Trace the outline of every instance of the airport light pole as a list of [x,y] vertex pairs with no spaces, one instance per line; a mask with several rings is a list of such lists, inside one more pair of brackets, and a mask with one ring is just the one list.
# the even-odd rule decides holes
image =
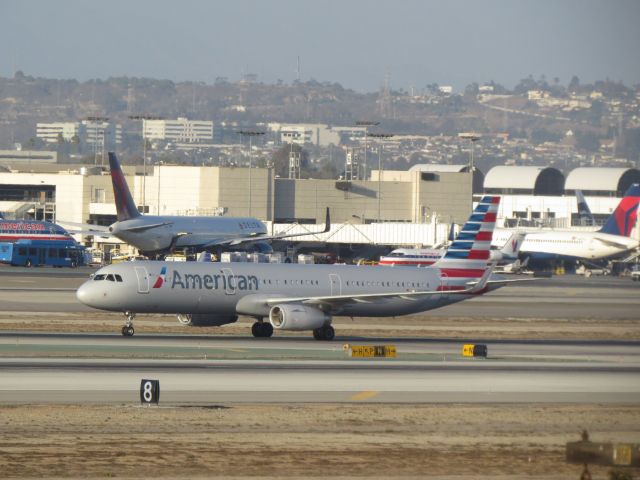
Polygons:
[[383,133],[370,133],[369,136],[380,139],[380,142],[378,148],[378,189],[377,193],[378,205],[378,214],[377,218],[378,224],[381,220],[381,192],[382,170],[382,155],[383,145],[382,141],[385,139],[390,138],[394,136],[393,134]]
[[108,122],[109,118],[104,116],[89,116],[85,119],[91,122],[95,122],[96,124],[95,132],[93,136],[94,154],[94,165],[97,165],[98,149],[98,142],[97,133],[101,133],[101,166],[105,165],[104,164],[105,136],[105,131],[106,127],[104,125],[100,128],[96,127],[98,123],[103,124]]
[[147,140],[145,134],[146,120],[160,120],[164,117],[154,115],[146,114],[138,114],[136,115],[129,115],[128,119],[135,120],[142,120],[142,128],[141,133],[143,144],[143,175],[142,198],[142,207],[144,212],[146,208],[146,180],[147,172],[146,174],[147,157],[146,153],[147,145]]
[[457,135],[459,138],[468,139],[470,142],[470,163],[469,168],[472,175],[475,167],[474,164],[474,143],[481,139],[481,135],[474,133],[461,133]]
[[247,136],[249,139],[249,162],[248,185],[249,185],[248,192],[248,199],[249,203],[248,214],[250,217],[252,214],[252,169],[252,138],[266,134],[264,131],[241,130],[237,132],[242,136]]
[[370,127],[379,125],[380,122],[368,121],[357,121],[355,126],[360,126],[365,128],[365,145],[364,150],[363,173],[363,180],[365,180],[367,175],[367,146],[368,128]]

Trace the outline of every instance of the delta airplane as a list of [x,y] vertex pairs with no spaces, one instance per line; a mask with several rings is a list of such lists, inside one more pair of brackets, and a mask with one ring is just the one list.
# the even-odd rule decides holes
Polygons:
[[[640,197],[640,184],[632,184],[614,211],[600,230],[592,232],[583,232],[567,230],[528,231],[520,250],[520,256],[529,258],[533,261],[544,261],[560,259],[573,260],[597,260],[620,255],[639,247],[638,239],[629,238],[636,224]],[[501,246],[511,234],[513,230],[503,229],[496,229],[493,239],[493,245]]]
[[335,334],[331,324],[333,316],[366,316],[381,317],[411,314],[438,308],[468,299],[506,284],[509,280],[489,279],[494,265],[490,261],[490,246],[500,197],[486,196],[481,200],[444,256],[431,267],[394,269],[371,266],[282,264],[177,262],[148,261],[126,262],[101,268],[76,291],[80,302],[96,309],[125,312],[126,320],[121,333],[126,336],[134,335],[133,320],[137,313],[176,313],[181,323],[202,326],[218,326],[235,322],[240,314],[253,317],[257,320],[252,327],[254,337],[270,337],[274,330],[311,330],[316,340],[332,340]]
[[0,212],[0,242],[15,242],[19,240],[43,240],[66,241],[74,241],[69,232],[60,226],[54,223],[46,221],[28,220],[6,220]]
[[[392,266],[428,266],[433,264],[443,257],[446,252],[446,248],[416,249],[399,248],[394,250],[388,255],[380,257],[379,265]],[[500,264],[513,262],[517,260],[520,248],[527,233],[515,231],[500,250],[495,249],[490,251],[490,260]]]
[[[160,216],[142,215],[138,210],[133,200],[120,165],[114,152],[108,153],[118,221],[107,228],[81,232],[86,234],[97,235],[110,234],[135,247],[145,256],[161,256],[178,249],[189,249],[197,251],[213,251],[227,247],[235,247],[249,243],[255,245],[258,250],[272,251],[268,242],[301,235],[268,235],[265,225],[255,218],[196,216]],[[321,231],[307,233],[310,235],[327,232],[330,228],[329,212],[327,208],[325,228]]]

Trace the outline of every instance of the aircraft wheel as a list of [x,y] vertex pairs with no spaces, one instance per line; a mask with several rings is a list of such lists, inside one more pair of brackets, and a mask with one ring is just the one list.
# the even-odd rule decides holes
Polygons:
[[260,328],[261,324],[260,322],[256,322],[252,325],[251,329],[252,335],[256,338],[260,337]]
[[255,322],[252,326],[252,335],[257,338],[270,338],[273,334],[273,327],[270,323],[262,322]]
[[335,331],[333,327],[329,325],[330,326],[325,327],[324,338],[324,340],[330,341],[334,339],[335,335]]
[[273,335],[273,331],[274,331],[273,327],[270,323],[264,322],[262,325],[262,329],[263,337],[268,338],[269,338]]
[[330,341],[334,339],[335,335],[335,331],[333,327],[329,325],[329,326],[318,328],[313,331],[314,338],[317,340],[321,340]]

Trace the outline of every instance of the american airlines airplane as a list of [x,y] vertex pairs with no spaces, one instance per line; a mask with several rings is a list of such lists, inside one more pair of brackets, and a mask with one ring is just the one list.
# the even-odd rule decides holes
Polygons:
[[73,240],[69,232],[59,225],[47,221],[27,220],[6,220],[0,212],[0,242],[15,242],[19,240],[45,240],[64,241],[68,242]]
[[[258,249],[264,251],[272,251],[268,242],[301,235],[267,235],[267,230],[264,224],[256,218],[197,216],[162,216],[142,215],[136,207],[115,153],[109,151],[109,160],[117,214],[117,222],[100,232],[95,230],[81,232],[85,234],[98,235],[108,233],[135,247],[145,256],[160,256],[181,249],[189,249],[197,251],[213,251],[227,247],[235,247],[251,243]],[[327,232],[330,228],[329,212],[327,208],[325,228],[321,231],[307,233],[310,235]]]
[[202,326],[218,326],[237,321],[238,315],[254,317],[257,321],[251,326],[254,337],[270,337],[274,330],[311,330],[317,340],[332,340],[335,334],[331,324],[333,316],[366,316],[383,317],[410,314],[438,308],[467,299],[504,285],[508,280],[489,279],[494,265],[489,261],[491,240],[500,197],[485,196],[476,207],[455,241],[451,244],[443,258],[430,267],[393,269],[372,266],[230,263],[177,262],[144,261],[122,263],[101,268],[77,290],[77,297],[80,302],[97,309],[125,312],[126,320],[121,333],[126,336],[134,335],[133,320],[137,313],[176,313],[181,323]]
[[[380,256],[379,265],[390,266],[427,266],[432,265],[446,254],[446,248],[411,249],[403,248],[394,250],[385,256]],[[490,260],[502,264],[516,261],[526,233],[516,231],[512,233],[511,237],[506,241],[500,250],[494,249],[490,251]]]
[[[602,228],[593,232],[585,232],[566,230],[529,230],[520,250],[520,257],[528,257],[532,260],[543,261],[560,259],[573,260],[597,260],[617,256],[639,247],[638,238],[630,238],[633,229],[636,224],[640,199],[640,184],[632,184],[625,195]],[[492,243],[496,247],[502,246],[512,233],[512,229],[496,229]]]

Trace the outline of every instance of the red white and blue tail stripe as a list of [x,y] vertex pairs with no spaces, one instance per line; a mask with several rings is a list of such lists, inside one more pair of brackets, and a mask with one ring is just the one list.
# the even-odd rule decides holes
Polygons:
[[484,196],[475,208],[468,220],[464,225],[455,241],[450,245],[442,259],[435,263],[434,267],[439,268],[443,284],[441,289],[450,290],[464,289],[468,281],[476,281],[484,275],[489,263],[491,242],[496,220],[500,197],[496,196]]

